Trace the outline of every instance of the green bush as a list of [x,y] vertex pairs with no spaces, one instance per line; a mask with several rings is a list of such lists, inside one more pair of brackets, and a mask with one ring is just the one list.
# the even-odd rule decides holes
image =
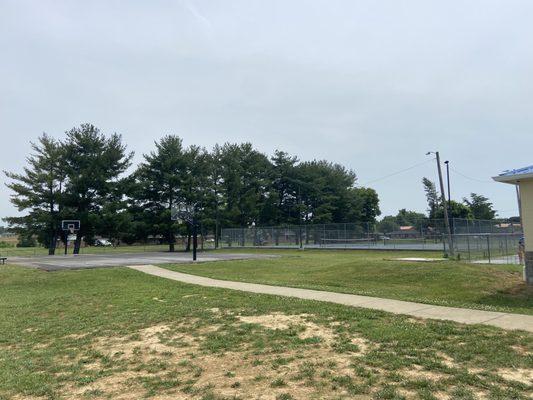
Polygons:
[[20,236],[17,245],[17,247],[35,247],[37,244],[35,238],[32,236]]
[[0,248],[10,248],[15,246],[11,243],[4,241],[0,241]]

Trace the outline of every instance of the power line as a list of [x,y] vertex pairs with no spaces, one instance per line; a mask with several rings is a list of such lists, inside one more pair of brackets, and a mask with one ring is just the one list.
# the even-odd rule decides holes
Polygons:
[[451,167],[450,166],[450,170],[451,170],[462,177],[476,182],[485,183],[492,183],[492,181],[490,180],[483,180],[475,178],[470,177],[458,171]]
[[361,186],[365,186],[369,184],[377,182],[408,171],[420,166],[426,164],[435,160],[435,158],[430,158],[432,159],[427,159],[423,162],[413,165],[409,167],[389,174],[373,180],[367,182],[361,183],[360,184]]

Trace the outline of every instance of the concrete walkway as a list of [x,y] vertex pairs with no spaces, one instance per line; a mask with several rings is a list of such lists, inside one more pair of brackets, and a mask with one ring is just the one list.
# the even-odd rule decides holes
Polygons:
[[415,317],[448,320],[466,324],[482,324],[494,326],[508,330],[521,330],[533,332],[533,316],[528,315],[486,311],[470,309],[440,306],[396,300],[365,296],[305,289],[221,280],[181,273],[150,265],[137,265],[128,267],[147,274],[187,283],[210,287],[222,288],[264,294],[292,297],[309,300],[325,301],[345,305],[379,310],[399,314],[409,315]]

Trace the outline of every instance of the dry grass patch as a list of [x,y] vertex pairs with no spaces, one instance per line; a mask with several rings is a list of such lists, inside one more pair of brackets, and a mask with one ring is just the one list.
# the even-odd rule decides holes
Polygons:
[[504,379],[512,381],[516,381],[522,383],[526,385],[533,385],[533,369],[513,368],[515,369],[507,368],[502,368],[497,371],[500,376]]
[[280,313],[273,313],[271,314],[253,316],[238,316],[239,321],[252,324],[258,324],[266,328],[274,330],[284,330],[292,328],[304,328],[298,335],[301,339],[319,338],[325,343],[329,345],[335,341],[336,336],[332,329],[326,326],[319,325],[309,320],[312,316],[308,314],[292,315],[288,315]]
[[[62,394],[71,399],[96,398],[126,399],[148,397],[157,399],[208,398],[218,399],[228,398],[275,400],[288,393],[294,399],[357,398],[361,399],[380,398],[390,374],[382,369],[368,366],[364,357],[380,347],[357,335],[349,334],[337,323],[328,322],[321,324],[313,321],[314,315],[276,313],[248,316],[225,314],[214,308],[208,310],[220,319],[204,326],[193,319],[174,324],[158,324],[139,330],[130,336],[94,338],[87,353],[76,361],[92,379],[89,383],[68,384],[63,387]],[[454,374],[431,370],[417,364],[397,370],[400,382],[429,382],[436,387]],[[498,374],[504,379],[530,385],[532,380],[532,369],[499,369]],[[209,341],[228,337],[230,341],[243,328],[248,341],[224,350],[210,350]],[[278,350],[274,341],[260,350],[253,345],[253,339],[276,340],[277,335],[298,338],[297,344]],[[413,387],[398,385],[395,390],[399,398],[411,399],[420,398]],[[435,354],[445,366],[456,369],[461,367],[454,359],[441,351]],[[438,399],[450,398],[447,391],[435,391],[434,397]],[[478,389],[473,392],[476,398],[484,398],[486,393]],[[474,374],[485,372],[482,368],[467,369]],[[89,360],[88,354],[99,354],[98,358]]]
[[[192,321],[176,325],[160,324],[142,329],[131,335],[122,337],[97,337],[90,344],[89,353],[102,355],[99,359],[89,361],[83,356],[74,361],[82,365],[87,373],[96,376],[89,384],[66,385],[61,392],[66,396],[75,399],[109,397],[116,399],[137,398],[150,396],[150,384],[159,385],[156,399],[200,398],[208,392],[220,397],[274,400],[285,393],[289,393],[295,399],[341,398],[350,397],[350,388],[339,386],[332,389],[330,381],[334,376],[343,376],[351,381],[362,384],[363,380],[354,373],[354,354],[335,352],[334,344],[339,338],[332,328],[309,321],[311,314],[291,315],[276,313],[256,316],[238,316],[234,327],[243,323],[260,325],[261,329],[280,331],[295,329],[300,339],[321,338],[318,342],[312,341],[307,345],[280,353],[269,350],[258,353],[250,348],[213,354],[201,349],[206,336],[223,328],[224,324],[213,324],[197,328]],[[352,337],[349,342],[356,344],[361,351],[366,351],[370,345],[364,338]],[[118,367],[113,364],[106,366],[102,359],[120,362]]]
[[435,353],[437,357],[439,357],[443,364],[449,368],[458,368],[458,365],[453,358],[442,352],[439,351]]
[[445,378],[446,378],[446,374],[436,372],[432,371],[429,371],[418,365],[414,365],[409,368],[403,369],[400,372],[401,375],[412,380],[418,380],[422,379],[427,380],[434,382],[437,382]]

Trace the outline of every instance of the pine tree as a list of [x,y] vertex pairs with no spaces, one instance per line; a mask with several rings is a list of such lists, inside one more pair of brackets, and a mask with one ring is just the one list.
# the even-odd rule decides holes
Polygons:
[[101,133],[99,129],[90,124],[83,124],[79,127],[73,128],[66,133],[66,139],[63,143],[65,172],[67,179],[65,190],[65,206],[69,208],[64,213],[70,213],[69,218],[80,220],[81,226],[77,234],[74,249],[74,253],[78,255],[82,237],[91,238],[98,233],[102,233],[98,227],[105,226],[102,220],[104,206],[108,206],[122,196],[116,191],[122,175],[130,165],[133,153],[127,154],[120,135],[114,134],[107,137]]
[[422,180],[423,185],[426,196],[428,207],[429,219],[436,219],[437,215],[440,205],[439,196],[436,189],[435,183],[428,179],[424,177]]
[[176,222],[171,220],[172,207],[185,200],[184,182],[187,174],[187,156],[180,137],[173,135],[167,135],[155,144],[156,150],[144,155],[144,160],[138,168],[135,174],[137,183],[139,187],[138,194],[139,207],[150,221],[152,233],[156,235],[162,234],[168,243],[170,252],[175,251],[175,234],[178,227]]
[[63,165],[64,155],[63,148],[59,142],[46,134],[42,134],[37,143],[30,144],[34,153],[27,158],[27,165],[22,173],[4,172],[12,181],[6,186],[14,192],[10,200],[20,211],[29,211],[26,215],[18,217],[4,218],[21,237],[29,237],[36,235],[41,243],[47,245],[50,256],[54,254],[58,235],[62,208],[62,193],[65,177]]

